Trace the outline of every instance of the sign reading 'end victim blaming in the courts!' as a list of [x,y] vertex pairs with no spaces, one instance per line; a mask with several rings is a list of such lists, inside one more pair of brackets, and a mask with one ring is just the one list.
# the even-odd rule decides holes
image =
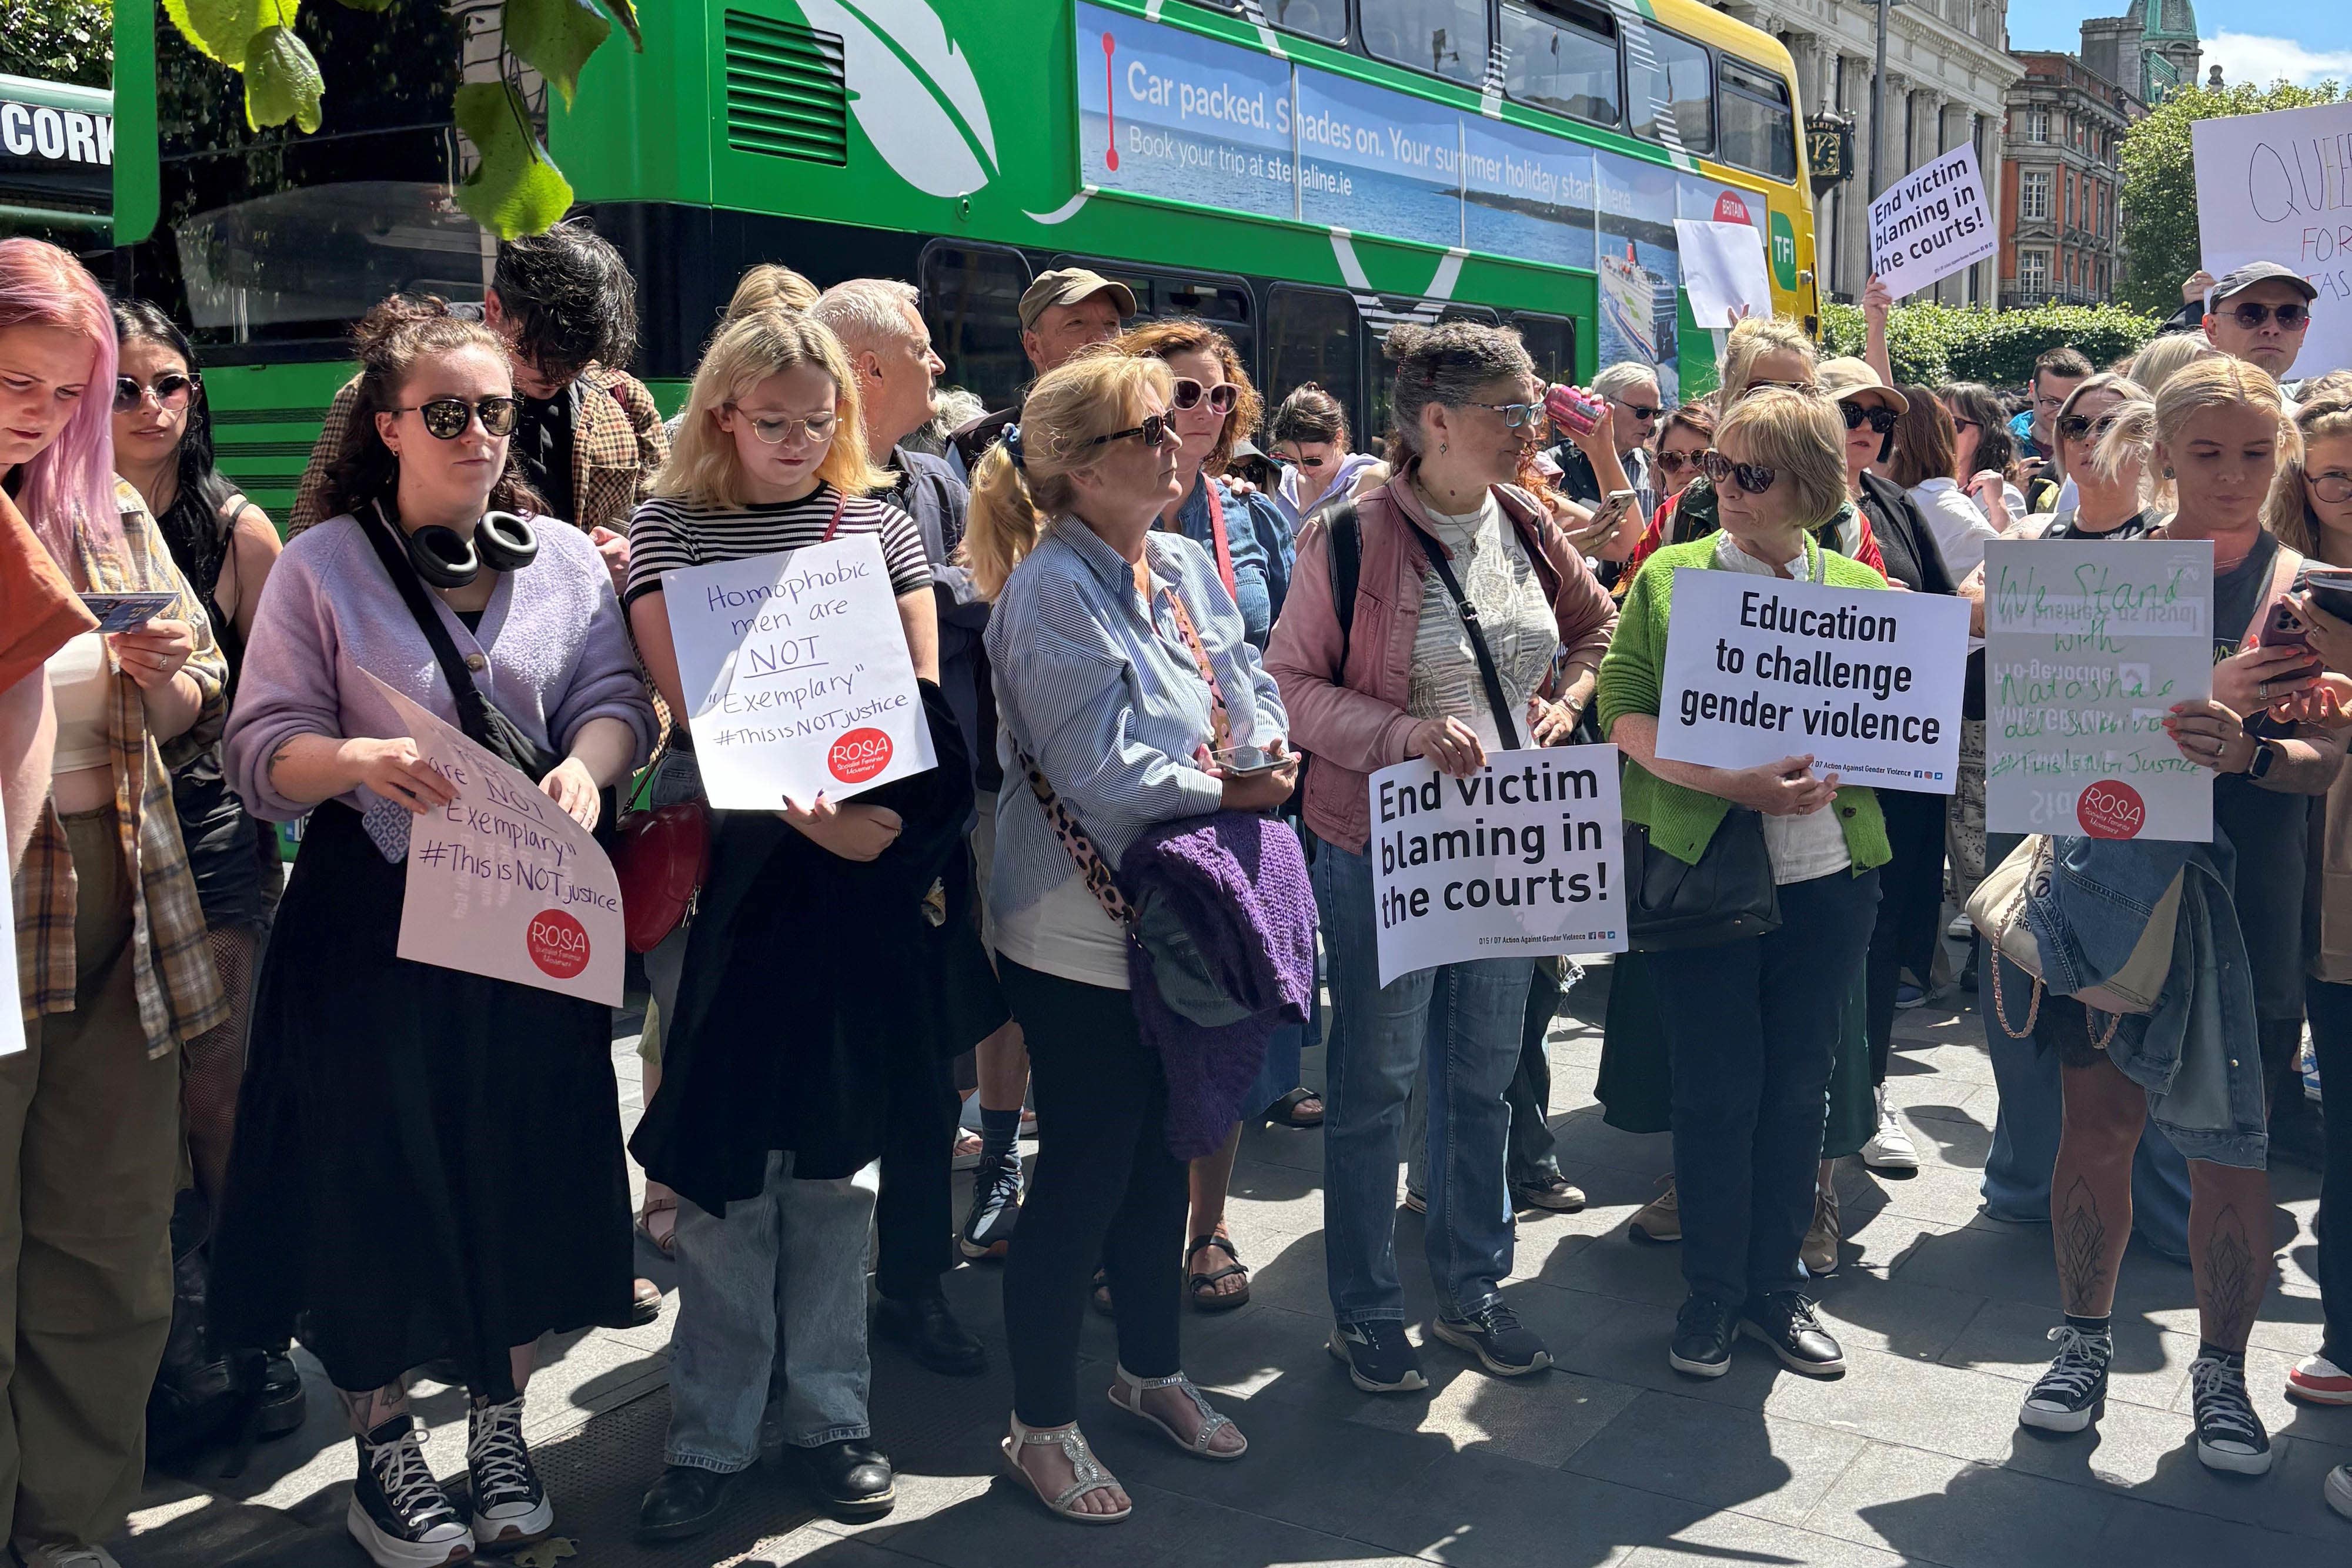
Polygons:
[[1879,590],[1849,590],[1715,570],[1677,568],[1675,576],[1656,755],[1673,760],[1740,769],[1810,754],[1816,776],[1839,775],[1843,782],[1944,795],[1955,791],[1969,606],[1958,598]]

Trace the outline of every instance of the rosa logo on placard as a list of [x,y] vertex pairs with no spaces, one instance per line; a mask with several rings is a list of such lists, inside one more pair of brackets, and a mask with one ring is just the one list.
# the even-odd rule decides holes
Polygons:
[[827,760],[830,772],[844,783],[861,783],[874,777],[888,765],[893,754],[893,742],[884,731],[870,727],[862,727],[845,734],[829,750]]
[[2136,838],[2146,821],[2146,808],[2142,797],[2128,784],[2112,779],[2087,785],[2077,800],[2077,819],[2084,832],[2094,838],[2121,840]]
[[531,959],[543,972],[558,979],[571,979],[583,971],[589,962],[591,945],[589,935],[578,920],[561,911],[549,909],[533,917],[527,930],[527,946]]

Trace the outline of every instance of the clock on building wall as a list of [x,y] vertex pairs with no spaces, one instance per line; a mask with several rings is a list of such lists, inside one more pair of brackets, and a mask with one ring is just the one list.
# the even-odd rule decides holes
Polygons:
[[1836,183],[1851,181],[1853,174],[1853,122],[1850,116],[1824,113],[1809,117],[1805,122],[1811,179],[1817,193]]

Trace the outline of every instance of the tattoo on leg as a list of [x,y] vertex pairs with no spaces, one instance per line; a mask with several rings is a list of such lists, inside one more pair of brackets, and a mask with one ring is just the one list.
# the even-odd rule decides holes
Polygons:
[[2104,1292],[2107,1229],[2099,1214],[2095,1197],[2086,1182],[2078,1176],[2067,1192],[2054,1231],[2055,1252],[2064,1311],[2076,1315],[2097,1316],[2095,1302]]
[[384,1422],[408,1412],[407,1392],[404,1383],[395,1382],[377,1389],[363,1391],[334,1390],[354,1435],[364,1437]]
[[2242,1349],[2250,1334],[2265,1281],[2235,1204],[2218,1212],[2202,1256],[2196,1260],[2196,1281],[2206,1338],[2213,1343],[2231,1349]]

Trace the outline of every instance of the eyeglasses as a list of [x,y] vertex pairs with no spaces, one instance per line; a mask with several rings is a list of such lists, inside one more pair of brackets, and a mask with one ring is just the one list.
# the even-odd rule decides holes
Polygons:
[[1662,472],[1668,474],[1678,473],[1686,467],[1697,467],[1702,465],[1703,454],[1673,449],[1663,449],[1656,454],[1655,463]]
[[2237,304],[2229,312],[2240,328],[2248,330],[2259,329],[2274,319],[2282,330],[2291,332],[2303,329],[2310,324],[2310,312],[2306,304],[2292,302],[2273,307],[2252,301]]
[[113,404],[114,412],[127,413],[138,408],[145,396],[152,392],[160,408],[172,412],[186,407],[196,382],[192,376],[179,372],[165,372],[150,384],[143,385],[133,377],[123,375],[117,377]]
[[1194,379],[1179,377],[1172,381],[1171,402],[1173,408],[1188,411],[1201,404],[1204,399],[1212,412],[1223,415],[1230,413],[1238,402],[1239,388],[1229,382],[1209,389]]
[[1764,465],[1735,463],[1711,448],[1698,458],[1701,470],[1711,482],[1719,487],[1727,479],[1735,481],[1743,491],[1759,496],[1769,490],[1777,478],[1776,469]]
[[1148,415],[1139,425],[1093,438],[1082,444],[1082,447],[1091,447],[1132,438],[1139,438],[1148,449],[1181,441],[1165,414]]
[[1884,407],[1865,408],[1850,401],[1841,404],[1841,410],[1846,429],[1851,432],[1859,429],[1866,423],[1873,432],[1883,436],[1891,434],[1897,423],[1898,416],[1894,411]]
[[1470,402],[1463,405],[1485,408],[1497,413],[1507,429],[1517,430],[1543,422],[1546,417],[1543,405],[1539,402],[1523,402],[1492,403]]
[[2055,421],[2054,427],[2060,435],[2067,440],[2081,441],[2086,436],[2103,437],[2115,423],[2115,416],[2111,414],[2095,418],[2078,414],[2062,416]]
[[[777,445],[803,438],[821,444],[831,439],[837,423],[837,414],[821,413],[801,417],[775,418],[744,415],[756,439],[768,445]],[[740,408],[731,402],[725,405],[729,412],[741,413]]]
[[2318,499],[2332,504],[2340,504],[2352,499],[2352,476],[2335,472],[2310,477],[2309,484],[2313,495]]
[[457,440],[466,434],[473,418],[478,415],[485,433],[495,438],[509,435],[519,421],[521,404],[513,396],[489,396],[470,402],[456,397],[431,400],[419,405],[393,409],[395,415],[417,412],[427,433],[439,440]]
[[1664,412],[1662,406],[1649,406],[1629,403],[1620,403],[1616,406],[1631,415],[1638,422],[1645,423],[1654,420]]

